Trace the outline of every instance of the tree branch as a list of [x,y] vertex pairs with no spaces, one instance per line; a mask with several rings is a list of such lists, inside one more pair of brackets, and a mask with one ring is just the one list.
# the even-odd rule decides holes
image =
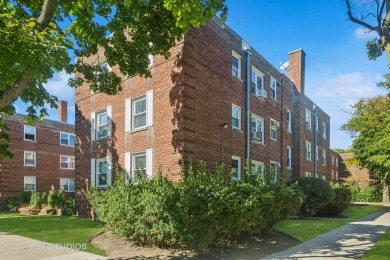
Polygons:
[[349,0],[346,0],[346,3],[348,11],[347,13],[350,20],[355,23],[363,26],[367,28],[368,29],[378,32],[379,36],[381,31],[379,27],[375,26],[373,26],[361,20],[354,17],[353,18],[352,11]]
[[22,94],[26,87],[30,84],[33,79],[33,74],[28,74],[19,80],[11,87],[2,92],[0,92],[0,111],[4,111],[8,106]]
[[57,0],[44,0],[44,2],[42,6],[42,10],[41,15],[37,18],[36,23],[37,21],[37,28],[35,31],[36,36],[39,32],[40,32],[44,30],[48,26],[54,15],[57,5]]
[[383,12],[385,5],[385,0],[383,0],[379,13],[377,19],[378,23],[378,27],[382,27],[383,26],[382,22],[382,18]]

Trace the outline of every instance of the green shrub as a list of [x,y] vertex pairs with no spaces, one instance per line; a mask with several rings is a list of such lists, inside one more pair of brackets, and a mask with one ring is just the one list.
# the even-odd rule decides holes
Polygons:
[[205,166],[201,166],[195,173],[191,168],[183,174],[181,182],[174,182],[160,174],[151,180],[141,175],[137,186],[130,179],[126,185],[124,174],[118,172],[113,186],[106,191],[85,192],[87,197],[98,217],[101,221],[105,222],[108,228],[117,234],[142,243],[164,246],[177,243],[184,243],[199,251],[232,237],[245,236],[266,231],[278,221],[297,211],[302,203],[300,192],[291,187],[287,187],[279,183],[272,183],[260,177],[252,178],[241,182],[229,181],[221,168],[217,173],[212,173],[206,170]]
[[8,209],[10,211],[17,211],[20,206],[20,197],[18,196],[16,197],[7,197],[6,202],[6,209]]
[[20,193],[19,198],[20,196],[20,205],[22,206],[30,204],[31,196],[32,192],[30,191],[26,191],[22,190]]
[[328,182],[324,180],[319,178],[307,177],[301,177],[293,179],[288,184],[296,184],[296,186],[304,195],[304,200],[299,210],[299,216],[302,217],[311,216],[315,215],[317,210],[331,201],[332,201],[335,195]]
[[357,184],[353,184],[348,186],[352,194],[352,201],[357,202],[382,202],[383,196],[383,189],[380,185],[374,186],[364,187],[360,188]]
[[41,209],[43,204],[44,204],[45,200],[46,192],[32,192],[30,202],[30,207],[34,209]]
[[322,216],[331,217],[335,217],[339,216],[342,212],[344,210],[348,207],[351,202],[352,197],[350,189],[346,187],[338,186],[332,187],[333,191],[334,191],[335,195],[334,199],[328,203],[317,210],[317,215]]
[[66,201],[65,194],[64,190],[55,190],[52,186],[52,188],[49,192],[47,200],[48,202],[49,207],[54,209],[55,208],[64,208]]

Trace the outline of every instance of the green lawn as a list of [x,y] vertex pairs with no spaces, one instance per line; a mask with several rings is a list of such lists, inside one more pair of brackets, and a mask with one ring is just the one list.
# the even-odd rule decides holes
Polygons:
[[385,259],[389,259],[390,253],[390,229],[387,230],[387,231],[373,247],[364,255],[362,259],[368,260]]
[[102,224],[89,220],[76,217],[65,217],[45,215],[30,216],[17,213],[5,212],[0,212],[0,231],[2,231],[18,235],[51,243],[57,243],[86,244],[87,248],[86,251],[94,254],[105,255],[104,251],[94,247],[90,243],[91,238],[105,229]]
[[290,219],[281,221],[276,224],[273,229],[279,232],[281,232],[293,237],[300,241],[304,241],[313,238],[349,223],[352,221],[360,218],[375,212],[383,208],[383,206],[363,205],[351,205],[342,213],[343,219],[331,219],[333,218],[315,220],[311,219]]

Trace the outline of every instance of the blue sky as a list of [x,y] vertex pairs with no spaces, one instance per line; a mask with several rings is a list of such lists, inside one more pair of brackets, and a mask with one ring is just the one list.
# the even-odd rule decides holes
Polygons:
[[[365,30],[360,26],[348,21],[344,0],[311,1],[303,0],[290,1],[286,0],[250,0],[240,1],[228,0],[227,4],[229,8],[227,25],[234,30],[275,67],[279,69],[279,63],[288,61],[288,52],[301,48],[306,52],[306,95],[331,116],[331,148],[347,148],[352,142],[348,134],[338,129],[349,119],[351,110],[350,105],[360,98],[374,96],[386,93],[383,89],[376,87],[376,83],[382,81],[382,75],[388,72],[386,58],[382,57],[375,61],[368,61],[364,44],[376,34],[363,35]],[[69,76],[61,72],[45,85],[49,92],[69,102],[69,122],[74,124],[74,89],[69,88],[66,83]],[[18,113],[25,113],[25,105],[19,101],[16,104]],[[59,114],[54,110],[49,110],[49,119],[57,120]]]

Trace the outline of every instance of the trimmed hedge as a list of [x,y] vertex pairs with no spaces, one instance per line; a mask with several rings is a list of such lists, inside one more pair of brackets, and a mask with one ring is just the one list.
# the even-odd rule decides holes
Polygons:
[[273,183],[260,177],[238,182],[226,180],[226,176],[222,169],[216,173],[208,172],[203,166],[196,173],[191,170],[183,174],[182,182],[174,182],[160,174],[151,180],[142,175],[137,186],[130,179],[126,185],[124,173],[117,173],[115,182],[111,188],[105,191],[95,190],[91,193],[85,192],[99,219],[105,223],[108,228],[117,234],[142,243],[164,246],[180,243],[184,243],[196,250],[201,251],[211,246],[233,237],[243,237],[267,231],[278,221],[287,217],[298,210],[302,202],[301,193],[292,187],[287,187],[279,183]]
[[300,191],[304,194],[304,200],[298,212],[300,217],[312,216],[315,215],[318,209],[330,202],[334,199],[335,195],[328,182],[324,180],[319,178],[307,177],[300,177],[292,180],[287,183],[290,185],[296,185]]
[[334,190],[335,195],[334,199],[328,203],[317,210],[317,216],[335,217],[339,216],[350,204],[352,199],[351,191],[348,188],[339,186],[332,187],[333,192]]

